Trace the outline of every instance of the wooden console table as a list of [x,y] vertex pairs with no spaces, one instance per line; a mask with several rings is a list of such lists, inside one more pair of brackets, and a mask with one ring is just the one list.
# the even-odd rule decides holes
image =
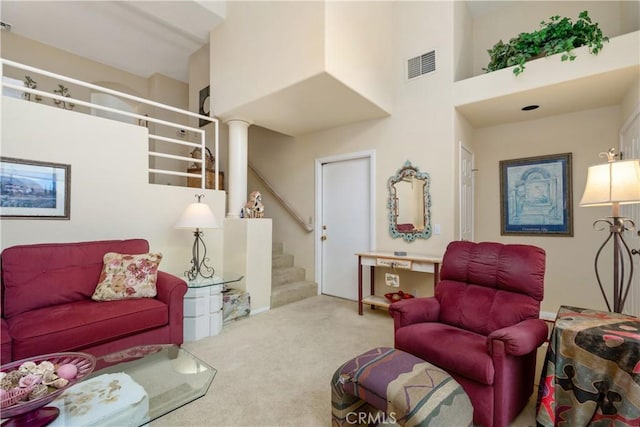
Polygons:
[[[355,254],[358,256],[358,311],[359,315],[363,315],[363,304],[386,308],[391,305],[385,297],[375,295],[375,286],[374,271],[375,267],[381,267],[421,272],[430,273],[434,274],[434,288],[439,279],[439,268],[443,257],[408,253],[405,257],[396,255],[392,252],[360,252]],[[362,280],[363,266],[370,266],[370,295],[363,298],[363,287]]]

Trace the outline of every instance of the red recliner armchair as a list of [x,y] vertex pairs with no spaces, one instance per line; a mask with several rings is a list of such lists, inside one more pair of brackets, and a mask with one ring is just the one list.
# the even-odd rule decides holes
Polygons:
[[390,313],[394,319],[395,348],[408,352],[445,370],[461,385],[470,398],[474,408],[474,422],[488,427],[505,426],[522,411],[533,391],[537,349],[546,339],[548,332],[545,322],[539,318],[540,301],[542,300],[545,269],[545,252],[540,248],[528,245],[508,245],[497,243],[457,241],[449,244],[443,258],[440,281],[435,287],[435,297],[401,300],[390,305]]

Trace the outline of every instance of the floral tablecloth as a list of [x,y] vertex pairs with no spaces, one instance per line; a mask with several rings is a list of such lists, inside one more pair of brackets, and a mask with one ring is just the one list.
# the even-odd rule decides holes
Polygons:
[[537,415],[536,420],[539,426],[640,426],[640,319],[627,315],[572,307],[562,306],[558,312],[541,375],[536,409]]

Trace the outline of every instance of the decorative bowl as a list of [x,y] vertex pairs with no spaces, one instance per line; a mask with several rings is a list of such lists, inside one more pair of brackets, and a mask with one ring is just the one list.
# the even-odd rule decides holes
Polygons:
[[68,388],[79,382],[91,373],[94,369],[97,360],[90,354],[75,352],[61,352],[28,358],[2,365],[0,369],[3,373],[18,369],[24,362],[33,362],[38,364],[44,361],[48,361],[57,366],[65,364],[71,364],[75,365],[78,371],[74,379],[69,380],[68,384],[45,395],[39,398],[27,401],[21,401],[0,410],[2,418],[10,418],[30,411],[41,407],[51,402],[61,394]]
[[412,294],[404,292],[400,290],[398,292],[392,293],[385,293],[384,295],[387,300],[391,303],[402,300],[403,299],[410,299],[415,297]]

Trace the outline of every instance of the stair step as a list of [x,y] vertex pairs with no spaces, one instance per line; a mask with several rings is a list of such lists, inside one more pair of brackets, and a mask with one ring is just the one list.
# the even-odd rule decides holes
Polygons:
[[274,243],[276,242],[272,243],[272,254],[282,254],[283,252],[283,243]]
[[276,287],[272,288],[271,301],[271,309],[278,307],[310,297],[317,295],[317,286],[316,282],[301,280],[303,281],[292,282],[283,284]]
[[278,268],[293,267],[294,258],[293,255],[287,254],[272,254],[272,268],[274,269]]
[[305,280],[306,272],[304,268],[294,266],[294,255],[284,253],[282,243],[272,243],[272,278],[271,301],[271,308],[275,308],[313,296],[318,294],[317,283]]
[[282,268],[272,268],[272,290],[280,286],[288,283],[304,281],[305,279],[306,273],[305,269],[298,267],[286,267]]

